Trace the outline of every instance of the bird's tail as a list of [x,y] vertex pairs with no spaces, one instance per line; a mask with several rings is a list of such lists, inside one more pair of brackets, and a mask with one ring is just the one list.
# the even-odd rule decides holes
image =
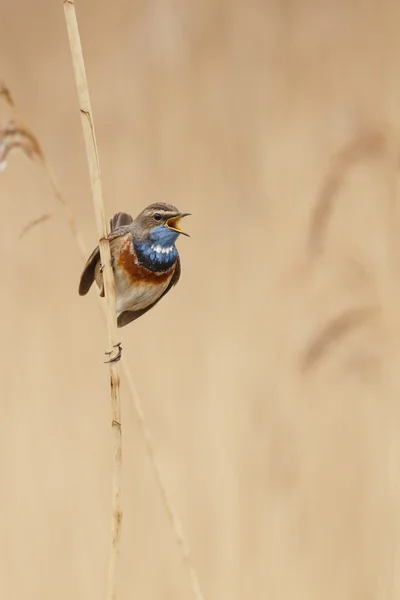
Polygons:
[[122,226],[130,225],[133,221],[133,218],[128,214],[127,213],[119,212],[114,215],[110,220],[110,233]]

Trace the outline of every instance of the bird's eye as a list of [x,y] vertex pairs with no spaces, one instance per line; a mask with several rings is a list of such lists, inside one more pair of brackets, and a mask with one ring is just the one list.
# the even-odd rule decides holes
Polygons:
[[159,213],[155,213],[153,218],[155,219],[153,220],[160,221],[162,217],[161,216]]

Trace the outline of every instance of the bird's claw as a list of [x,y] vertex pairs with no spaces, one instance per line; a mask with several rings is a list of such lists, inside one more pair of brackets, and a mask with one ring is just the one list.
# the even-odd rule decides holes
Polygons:
[[[113,346],[113,349],[114,347],[118,351],[116,356],[106,361],[105,362],[104,364],[115,362],[117,362],[121,359],[122,353],[122,347],[121,343],[118,343]],[[113,350],[105,352],[106,355],[109,356],[115,351]]]

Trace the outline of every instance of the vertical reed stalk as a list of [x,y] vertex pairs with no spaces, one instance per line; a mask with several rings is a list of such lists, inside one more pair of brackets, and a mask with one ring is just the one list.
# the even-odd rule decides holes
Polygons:
[[[107,226],[104,207],[99,160],[84,62],[75,8],[73,0],[63,0],[64,10],[78,95],[89,172],[98,233],[100,239],[99,243],[103,272],[105,295],[107,309],[106,314],[110,350],[117,347],[117,325],[116,320],[114,279],[111,264],[111,256],[109,242],[107,238]],[[119,392],[120,382],[118,362],[110,362],[111,405],[112,409],[112,426],[114,450],[113,481],[112,537],[109,560],[108,600],[114,600],[116,596],[116,568],[121,528],[122,512],[120,502],[122,447],[121,426],[121,413]]]

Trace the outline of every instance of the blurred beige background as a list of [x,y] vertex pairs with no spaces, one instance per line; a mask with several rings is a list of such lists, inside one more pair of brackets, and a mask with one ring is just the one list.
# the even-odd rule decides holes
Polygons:
[[[181,0],[92,2],[81,0],[77,8],[89,80],[109,217],[119,209],[135,214],[152,201],[168,201],[193,214],[186,224],[193,237],[178,241],[184,270],[178,287],[153,311],[119,333],[126,361],[132,369],[155,440],[165,482],[183,523],[206,600],[282,599],[341,600],[400,598],[400,320],[398,183],[400,106],[400,5],[392,0],[340,1]],[[110,529],[112,454],[107,368],[102,364],[108,340],[94,290],[82,299],[76,292],[83,261],[60,207],[39,167],[17,154],[0,177],[1,312],[2,316],[0,454],[0,597],[15,600],[105,598]],[[0,77],[11,89],[21,113],[39,138],[76,216],[90,252],[97,240],[78,109],[61,1],[3,0],[0,27]],[[123,380],[123,524],[119,570],[119,600],[192,599],[192,593],[161,499],[126,385]],[[26,223],[48,213],[52,218],[18,238]],[[0,111],[2,124],[12,115],[3,102]]]

